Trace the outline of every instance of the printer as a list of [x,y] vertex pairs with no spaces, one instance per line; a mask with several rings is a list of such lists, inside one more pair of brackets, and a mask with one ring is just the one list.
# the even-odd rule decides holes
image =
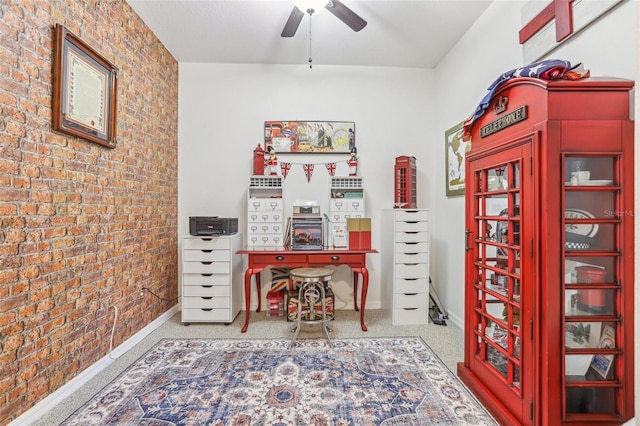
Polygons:
[[217,216],[190,216],[189,221],[189,231],[190,235],[197,236],[226,235],[234,234],[238,232],[238,218],[221,218]]

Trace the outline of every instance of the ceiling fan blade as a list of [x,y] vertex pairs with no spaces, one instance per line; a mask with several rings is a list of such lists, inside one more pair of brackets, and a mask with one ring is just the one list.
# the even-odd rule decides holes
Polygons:
[[332,0],[324,7],[353,30],[357,32],[363,29],[367,24],[367,22],[341,2],[337,0]]
[[281,34],[281,37],[293,37],[297,30],[304,15],[302,11],[299,10],[297,6],[294,6],[290,15],[285,25]]

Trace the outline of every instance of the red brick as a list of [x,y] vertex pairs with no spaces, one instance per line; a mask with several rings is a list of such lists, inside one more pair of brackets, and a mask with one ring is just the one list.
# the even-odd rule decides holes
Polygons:
[[[4,372],[0,384],[0,424],[6,424],[108,353],[104,337],[113,314],[101,304],[105,298],[118,307],[121,326],[116,340],[121,343],[171,306],[160,302],[145,310],[134,300],[140,285],[171,288],[157,291],[177,299],[177,223],[177,110],[178,64],[124,1],[104,2],[95,8],[77,0],[59,2],[57,7],[43,7],[41,0],[10,1],[4,9],[0,51],[0,109],[5,119],[0,137],[0,266],[0,291],[0,328],[5,346],[0,361]],[[67,22],[68,28],[120,67],[120,81],[136,89],[119,92],[118,147],[112,150],[84,140],[51,131],[53,27],[56,22]]]

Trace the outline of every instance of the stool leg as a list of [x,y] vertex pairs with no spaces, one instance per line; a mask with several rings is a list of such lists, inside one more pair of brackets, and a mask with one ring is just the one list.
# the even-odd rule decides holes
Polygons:
[[326,308],[326,297],[324,287],[324,282],[319,285],[321,291],[321,295],[322,317],[322,325],[325,336],[326,337],[330,347],[332,347],[332,343],[328,333],[327,325]]
[[303,290],[306,284],[307,283],[303,283],[299,290],[298,298],[297,315],[295,328],[295,332],[291,342],[290,343],[289,348],[293,348],[296,340],[299,334],[301,326],[302,308],[302,302]]
[[[323,296],[323,300],[326,300],[326,292],[327,292],[329,288],[328,281],[324,281],[325,296]],[[330,324],[328,320],[326,323],[326,329],[330,332],[334,331],[333,330],[331,326],[328,324]],[[335,301],[334,304],[335,306]],[[335,316],[335,311],[334,314]]]

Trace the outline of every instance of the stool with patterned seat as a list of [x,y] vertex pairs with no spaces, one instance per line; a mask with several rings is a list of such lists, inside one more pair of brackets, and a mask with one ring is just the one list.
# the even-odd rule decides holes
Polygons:
[[[289,347],[293,347],[298,336],[302,324],[310,324],[321,323],[324,334],[328,341],[330,346],[332,345],[328,332],[327,321],[326,297],[327,283],[332,278],[333,270],[326,268],[296,268],[289,272],[290,278],[295,282],[299,282],[300,286],[298,292],[298,309],[294,334]],[[319,302],[321,305],[321,311],[319,314],[314,308]]]

